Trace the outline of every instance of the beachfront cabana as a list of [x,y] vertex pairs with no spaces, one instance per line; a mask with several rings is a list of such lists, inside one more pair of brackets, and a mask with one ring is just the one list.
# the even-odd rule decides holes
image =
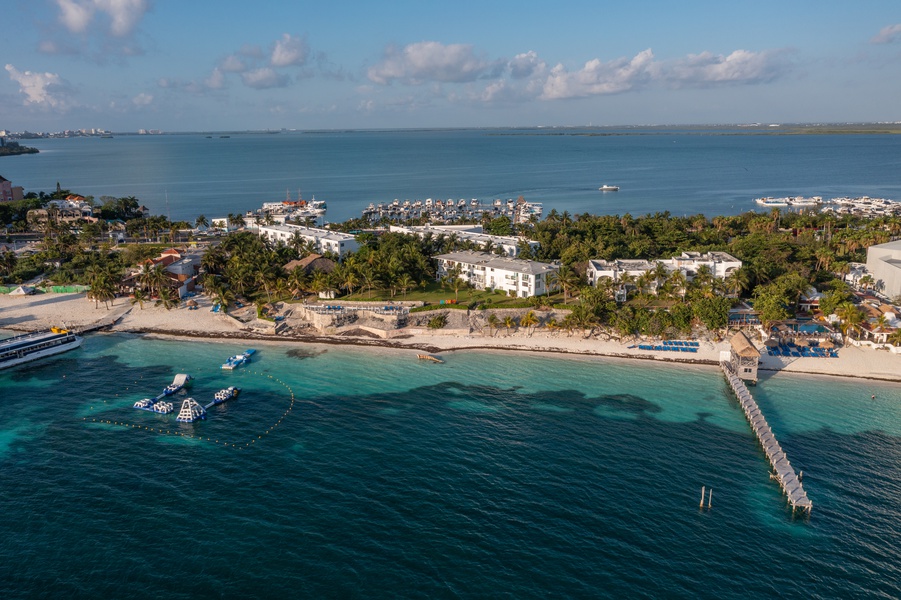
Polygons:
[[737,376],[743,380],[756,384],[758,377],[757,373],[760,356],[760,352],[749,338],[744,332],[740,331],[733,336],[730,340],[730,363],[733,371]]

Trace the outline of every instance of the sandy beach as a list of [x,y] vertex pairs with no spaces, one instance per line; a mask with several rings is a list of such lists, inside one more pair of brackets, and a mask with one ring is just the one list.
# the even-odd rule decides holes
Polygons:
[[[146,302],[142,308],[123,298],[116,299],[109,308],[90,301],[82,294],[39,294],[30,296],[0,295],[0,328],[15,331],[34,331],[60,325],[75,330],[88,330],[101,327],[108,331],[195,338],[251,339],[281,344],[313,343],[387,347],[435,353],[479,349],[571,354],[716,365],[722,352],[729,349],[728,342],[701,341],[698,353],[685,357],[668,352],[652,352],[628,347],[638,342],[625,344],[614,340],[585,339],[581,333],[549,332],[539,329],[530,335],[524,330],[508,333],[502,329],[489,334],[485,331],[468,333],[464,331],[433,333],[426,329],[411,329],[411,334],[387,339],[345,332],[339,335],[316,334],[312,328],[290,335],[272,335],[230,316],[211,312],[210,300],[197,296],[198,309],[190,310],[183,305],[170,311]],[[760,367],[764,378],[784,373],[799,373],[901,381],[901,355],[871,348],[851,346],[840,350],[838,359],[761,357]]]

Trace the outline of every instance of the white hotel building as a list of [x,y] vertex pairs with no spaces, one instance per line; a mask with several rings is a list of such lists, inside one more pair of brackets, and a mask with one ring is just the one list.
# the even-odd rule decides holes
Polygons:
[[705,253],[693,252],[684,252],[679,256],[669,259],[649,260],[629,260],[621,259],[608,261],[604,260],[590,260],[587,269],[587,277],[590,284],[595,286],[601,278],[609,278],[615,281],[619,281],[621,277],[628,274],[637,277],[648,271],[656,269],[658,263],[663,265],[668,272],[682,271],[688,281],[693,280],[701,266],[708,266],[714,278],[725,279],[743,265],[741,261],[727,253],[714,251]]
[[512,290],[517,297],[527,297],[545,294],[556,289],[557,285],[553,278],[549,282],[549,276],[558,272],[559,265],[494,255],[482,252],[458,251],[433,257],[438,262],[437,279],[447,276],[452,269],[459,267],[461,278],[474,288],[482,290],[487,289],[501,290],[509,294]]
[[901,240],[870,246],[867,250],[867,256],[866,269],[875,281],[877,290],[887,297],[892,298],[901,295]]
[[275,243],[281,242],[285,244],[290,244],[296,233],[306,241],[312,243],[315,252],[322,254],[329,252],[334,253],[342,260],[346,254],[354,252],[360,247],[354,235],[322,229],[305,227],[296,225],[283,224],[281,225],[260,225],[258,230],[260,236],[266,238]]
[[516,258],[519,254],[519,245],[523,240],[529,245],[533,252],[541,247],[539,242],[513,236],[498,236],[484,233],[481,225],[436,225],[414,226],[401,226],[391,225],[389,231],[417,236],[424,239],[429,233],[434,237],[455,235],[458,239],[472,242],[479,245],[484,249],[490,246],[494,248],[502,248],[507,256]]

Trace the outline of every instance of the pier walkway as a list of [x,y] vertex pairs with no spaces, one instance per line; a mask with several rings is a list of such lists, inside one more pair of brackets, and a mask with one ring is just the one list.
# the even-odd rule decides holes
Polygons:
[[766,455],[774,472],[771,477],[777,481],[788,499],[793,511],[798,510],[810,514],[812,509],[812,503],[804,490],[800,479],[789,462],[785,454],[756,402],[741,379],[734,373],[728,361],[721,361],[721,367],[745,414],[750,425]]

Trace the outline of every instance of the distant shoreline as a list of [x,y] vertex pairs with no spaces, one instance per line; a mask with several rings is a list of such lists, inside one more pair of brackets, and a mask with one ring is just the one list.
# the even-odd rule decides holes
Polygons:
[[[351,129],[244,130],[198,131],[179,131],[152,133],[122,132],[111,132],[112,136],[133,137],[143,137],[207,135],[306,135],[402,133],[457,132],[481,132],[493,136],[540,135],[553,136],[600,136],[701,135],[746,135],[750,136],[807,135],[871,135],[875,134],[896,135],[901,134],[901,123],[840,123],[806,124],[802,123],[758,124],[736,124],[617,125],[490,127],[439,127]],[[26,135],[8,137],[15,140],[38,139],[71,139],[101,136],[61,136],[52,134],[43,136]]]

